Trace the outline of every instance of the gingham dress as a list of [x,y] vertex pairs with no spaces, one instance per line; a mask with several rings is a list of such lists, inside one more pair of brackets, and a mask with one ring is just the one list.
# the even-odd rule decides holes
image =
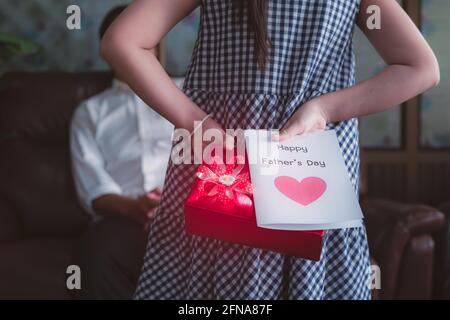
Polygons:
[[[247,29],[246,18],[238,24],[231,0],[204,0],[202,4],[200,30],[183,91],[200,107],[215,118],[224,128],[280,128],[305,101],[325,93],[348,87],[354,84],[354,62],[352,35],[360,0],[268,0],[268,34],[272,45],[266,70],[260,72],[254,59],[253,35]],[[370,299],[368,284],[369,257],[365,228],[330,230],[324,240],[322,257],[318,263],[262,250],[185,234],[183,204],[195,179],[195,166],[169,163],[161,205],[151,227],[145,260],[135,296],[140,299]],[[359,157],[357,119],[327,125],[336,130],[352,183],[358,193]]]

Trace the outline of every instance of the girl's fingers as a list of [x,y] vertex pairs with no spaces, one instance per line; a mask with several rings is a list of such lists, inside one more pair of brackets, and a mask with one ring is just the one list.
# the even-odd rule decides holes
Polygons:
[[283,141],[289,139],[291,136],[291,132],[286,129],[282,129],[277,137],[278,142],[279,141]]
[[323,128],[317,128],[313,129],[307,132],[309,133],[313,133],[320,132],[326,130]]
[[280,133],[278,137],[278,141],[284,141],[296,135],[299,135],[305,132],[305,126],[302,124],[288,124],[287,126],[282,129],[281,129]]

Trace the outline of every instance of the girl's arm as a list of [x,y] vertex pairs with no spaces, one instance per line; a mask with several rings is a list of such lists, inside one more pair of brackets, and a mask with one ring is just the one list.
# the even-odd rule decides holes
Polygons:
[[[194,121],[202,119],[207,115],[181,91],[176,86],[161,65],[153,53],[159,42],[170,29],[198,6],[201,0],[135,0],[127,8],[113,23],[104,35],[101,45],[102,56],[109,62],[116,73],[129,84],[132,89],[151,107],[179,128],[183,128],[193,131]],[[221,127],[211,118],[205,122],[204,127]]]
[[[419,31],[411,20],[395,0],[362,0],[358,17],[357,24],[384,60],[388,66],[380,73],[349,88],[324,95],[314,99],[302,106],[285,125],[282,130],[280,138],[282,140],[296,134],[323,129],[326,123],[335,122],[379,112],[401,103],[437,85],[439,81],[439,65],[433,52]],[[368,16],[366,12],[369,5],[378,5],[381,10],[381,29],[369,30],[366,24]]]

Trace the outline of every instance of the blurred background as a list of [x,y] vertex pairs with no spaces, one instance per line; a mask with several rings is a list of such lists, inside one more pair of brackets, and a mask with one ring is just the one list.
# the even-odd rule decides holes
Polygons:
[[[0,8],[0,182],[0,298],[66,298],[64,277],[69,249],[89,220],[77,203],[70,174],[70,158],[68,152],[68,125],[72,112],[79,102],[109,86],[112,77],[99,55],[98,29],[103,18],[111,8],[130,2],[121,0],[96,1],[88,0],[1,0]],[[407,298],[422,299],[445,299],[449,297],[449,256],[448,218],[450,195],[450,2],[446,0],[405,0],[399,2],[417,25],[436,53],[441,67],[441,81],[438,87],[386,112],[360,119],[360,143],[362,148],[361,203],[365,213],[373,261],[381,266],[382,289],[374,291],[374,298],[385,299]],[[172,77],[183,77],[187,70],[197,34],[201,12],[196,10],[173,29],[160,44],[157,55]],[[356,29],[354,39],[358,80],[363,80],[380,71],[385,65],[362,34]],[[74,3],[81,8],[81,30],[68,30],[66,26],[66,8]]]

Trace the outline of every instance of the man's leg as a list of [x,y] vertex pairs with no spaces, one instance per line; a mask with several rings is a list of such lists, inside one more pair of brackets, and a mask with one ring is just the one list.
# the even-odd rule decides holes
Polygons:
[[143,226],[127,218],[118,216],[108,216],[102,220],[93,224],[81,237],[75,248],[72,263],[80,266],[81,272],[81,290],[72,290],[73,298],[78,299],[132,299],[142,265],[144,256],[147,238],[146,234],[143,230]]

